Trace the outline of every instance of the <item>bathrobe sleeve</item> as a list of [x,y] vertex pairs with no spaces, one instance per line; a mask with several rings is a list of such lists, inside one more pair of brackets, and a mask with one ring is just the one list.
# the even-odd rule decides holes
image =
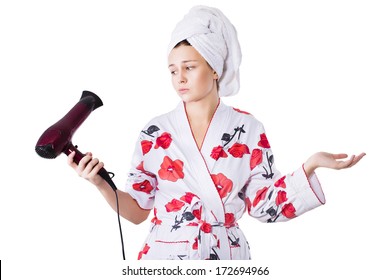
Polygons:
[[145,155],[152,149],[153,142],[148,139],[144,134],[145,131],[141,132],[135,147],[130,168],[125,186],[125,191],[131,195],[137,202],[141,208],[146,209],[152,209],[154,205],[155,191],[156,191],[157,183],[156,175],[146,170],[145,171],[144,163]]
[[252,147],[250,165],[250,176],[245,189],[245,199],[249,214],[253,217],[263,222],[272,222],[287,221],[300,215],[325,203],[324,195],[317,177],[315,173],[309,177],[306,174],[303,165],[291,174],[283,175],[276,169],[272,151],[262,124],[260,123],[258,133],[259,137],[257,143],[253,143]]

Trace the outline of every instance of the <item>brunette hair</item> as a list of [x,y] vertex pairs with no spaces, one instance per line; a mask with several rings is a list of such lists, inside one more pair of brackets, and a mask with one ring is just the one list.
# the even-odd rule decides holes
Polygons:
[[191,46],[191,44],[185,39],[177,43],[174,47],[175,48],[182,46]]

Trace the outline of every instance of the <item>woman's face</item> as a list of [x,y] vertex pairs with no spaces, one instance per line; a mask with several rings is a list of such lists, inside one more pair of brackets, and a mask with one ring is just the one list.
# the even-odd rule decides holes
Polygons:
[[183,45],[173,49],[168,57],[168,67],[171,73],[173,87],[184,102],[192,102],[199,101],[212,96],[218,96],[217,87],[217,82],[218,76],[205,60],[192,46]]

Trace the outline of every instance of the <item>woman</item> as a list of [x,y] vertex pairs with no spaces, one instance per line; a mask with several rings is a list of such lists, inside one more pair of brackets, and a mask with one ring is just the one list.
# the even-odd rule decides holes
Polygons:
[[[126,192],[118,191],[121,216],[136,224],[143,222],[152,210],[154,214],[150,232],[139,254],[138,259],[250,259],[250,251],[244,235],[237,223],[247,209],[250,215],[263,222],[276,222],[289,220],[325,203],[325,198],[315,172],[318,167],[341,169],[355,165],[365,154],[348,158],[346,154],[316,153],[293,173],[283,176],[276,170],[273,155],[263,125],[250,114],[223,104],[220,97],[235,95],[239,89],[239,67],[241,60],[241,52],[234,26],[218,9],[197,5],[176,25],[168,51],[168,68],[171,73],[173,86],[181,100],[175,110],[151,120],[141,132],[136,147],[126,186]],[[97,173],[104,164],[89,153],[76,165],[73,161],[74,153],[69,155],[69,163],[79,175],[96,185],[111,206],[115,209],[115,197],[110,187]]]

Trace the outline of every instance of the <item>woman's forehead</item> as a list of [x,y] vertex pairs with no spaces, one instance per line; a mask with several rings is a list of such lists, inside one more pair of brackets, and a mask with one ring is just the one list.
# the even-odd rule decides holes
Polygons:
[[193,61],[200,62],[205,62],[204,58],[202,57],[196,49],[191,46],[187,46],[183,45],[176,48],[172,49],[168,57],[168,66],[182,64],[182,63],[195,62]]

